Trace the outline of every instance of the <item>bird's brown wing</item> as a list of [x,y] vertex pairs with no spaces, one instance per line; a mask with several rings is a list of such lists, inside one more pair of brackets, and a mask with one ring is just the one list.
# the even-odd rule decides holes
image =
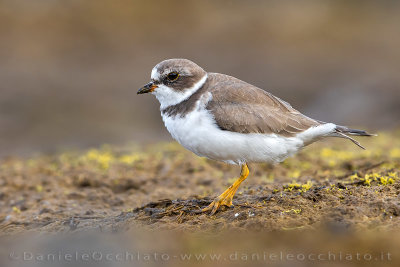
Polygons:
[[302,114],[293,108],[286,102],[259,88],[232,77],[220,74],[209,74],[209,91],[213,95],[206,107],[213,115],[219,128],[223,130],[241,133],[261,133],[268,134],[273,133],[289,137],[294,135],[320,123]]

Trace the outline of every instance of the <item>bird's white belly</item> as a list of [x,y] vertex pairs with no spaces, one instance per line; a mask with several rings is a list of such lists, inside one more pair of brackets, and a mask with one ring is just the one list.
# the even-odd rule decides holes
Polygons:
[[205,108],[198,108],[182,117],[178,116],[170,117],[163,115],[163,119],[166,127],[174,139],[178,141],[182,146],[198,155],[227,162],[233,164],[240,164],[246,162],[268,162],[273,163],[280,162],[297,152],[304,144],[302,139],[295,137],[286,138],[272,134],[244,134],[222,130],[218,128],[211,114]]

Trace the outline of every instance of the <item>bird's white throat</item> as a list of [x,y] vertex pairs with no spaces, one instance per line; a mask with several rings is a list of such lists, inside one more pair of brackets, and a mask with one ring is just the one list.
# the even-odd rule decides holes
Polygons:
[[[208,75],[206,73],[201,79],[190,88],[188,88],[183,91],[177,91],[165,85],[160,84],[152,93],[153,94],[154,94],[160,103],[160,108],[161,110],[169,106],[175,105],[187,99],[204,85],[207,79]],[[154,74],[155,77],[158,74]],[[153,77],[153,72],[152,75]]]

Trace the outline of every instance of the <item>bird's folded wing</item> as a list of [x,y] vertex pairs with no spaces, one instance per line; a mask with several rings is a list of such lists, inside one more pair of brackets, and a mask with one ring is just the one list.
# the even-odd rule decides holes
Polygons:
[[211,112],[219,128],[223,130],[241,133],[254,133],[277,134],[289,137],[294,135],[320,123],[302,114],[293,108],[286,102],[261,89],[246,83],[240,80],[231,78],[225,80],[219,77],[218,81],[218,85],[211,89],[212,97],[208,103],[206,108]]

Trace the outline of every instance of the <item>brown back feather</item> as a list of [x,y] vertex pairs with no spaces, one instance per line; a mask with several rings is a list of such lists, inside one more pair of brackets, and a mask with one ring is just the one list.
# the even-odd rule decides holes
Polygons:
[[293,108],[287,103],[282,100],[263,90],[245,82],[230,76],[213,73],[209,73],[207,84],[208,89],[212,94],[212,98],[206,107],[214,116],[217,126],[223,130],[241,133],[261,133],[268,134],[272,133],[290,137],[313,126],[319,125],[320,123],[302,114]]

